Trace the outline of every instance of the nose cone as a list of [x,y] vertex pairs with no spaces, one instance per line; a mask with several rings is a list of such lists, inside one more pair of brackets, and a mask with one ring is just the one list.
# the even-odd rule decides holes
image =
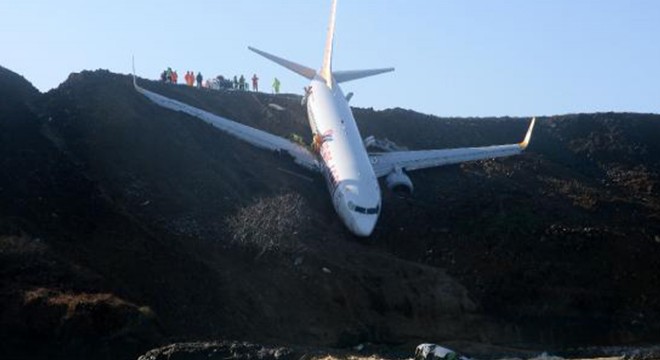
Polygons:
[[369,215],[371,216],[354,216],[352,224],[351,229],[354,234],[361,237],[367,237],[371,235],[374,229],[377,220],[377,216]]

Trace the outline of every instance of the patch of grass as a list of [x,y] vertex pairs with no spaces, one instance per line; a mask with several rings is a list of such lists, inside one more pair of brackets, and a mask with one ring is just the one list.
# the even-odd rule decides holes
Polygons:
[[263,197],[258,199],[250,205],[241,209],[227,220],[227,225],[230,230],[232,242],[240,247],[258,251],[258,257],[266,253],[292,252],[302,247],[301,240],[307,232],[306,225],[310,223],[306,221],[307,215],[305,200],[299,195],[294,193],[289,193],[270,197]]

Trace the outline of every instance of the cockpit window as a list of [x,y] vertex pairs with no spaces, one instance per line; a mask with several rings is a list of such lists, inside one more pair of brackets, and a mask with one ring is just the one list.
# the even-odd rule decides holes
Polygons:
[[371,215],[378,214],[380,209],[379,206],[372,208],[367,208],[355,205],[352,201],[349,201],[347,205],[350,210],[358,213]]

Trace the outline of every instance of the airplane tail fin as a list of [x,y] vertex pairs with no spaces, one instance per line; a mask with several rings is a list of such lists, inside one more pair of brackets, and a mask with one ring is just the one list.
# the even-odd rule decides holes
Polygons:
[[248,49],[276,63],[304,77],[311,80],[316,76],[316,71],[310,68],[293,62],[259,50],[252,47],[248,47]]
[[[332,72],[332,63],[336,17],[337,0],[332,0],[332,4],[322,67],[318,74],[324,79],[329,88],[333,88],[333,82],[341,83],[394,71],[394,68],[373,69],[365,70],[342,71]],[[290,61],[248,46],[248,49],[288,69],[310,80],[314,79],[317,74],[316,71],[310,68]]]
[[337,0],[333,0],[332,4],[327,36],[324,57],[323,66],[320,72],[321,77],[325,80],[328,87],[332,89],[333,82],[341,83],[384,73],[394,71],[394,68],[378,69],[332,72],[332,62],[336,16]]
[[330,18],[328,28],[323,62],[323,66],[320,72],[320,74],[326,82],[327,86],[332,89],[333,78],[332,67],[332,58],[334,43],[334,37],[336,18],[336,12],[337,0],[333,0],[332,3]]

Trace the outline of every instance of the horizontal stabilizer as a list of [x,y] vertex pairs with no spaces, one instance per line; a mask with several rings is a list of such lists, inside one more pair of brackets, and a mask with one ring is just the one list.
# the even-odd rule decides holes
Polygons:
[[316,76],[316,71],[313,69],[307,67],[273,55],[248,46],[248,49],[276,63],[304,77],[311,80]]
[[337,71],[333,73],[334,80],[338,83],[346,82],[367,77],[373,76],[385,73],[394,71],[394,68],[385,68],[383,69],[357,70],[349,71]]

